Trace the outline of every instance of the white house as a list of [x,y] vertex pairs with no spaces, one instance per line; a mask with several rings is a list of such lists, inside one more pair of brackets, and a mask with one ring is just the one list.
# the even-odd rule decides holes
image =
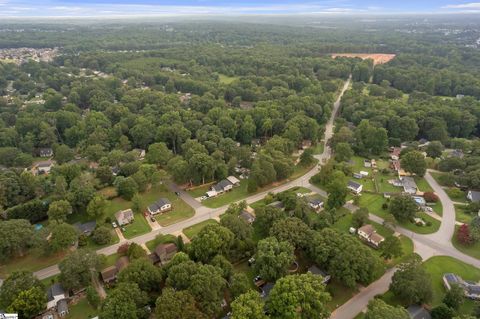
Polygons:
[[150,205],[149,205],[147,209],[150,214],[153,215],[157,214],[162,213],[171,209],[172,207],[171,202],[166,198],[161,198],[154,203]]
[[323,207],[324,202],[320,199],[312,199],[311,201],[310,199],[308,203],[311,208],[315,210],[318,210]]
[[48,288],[47,293],[47,309],[55,309],[61,317],[68,315],[68,305],[67,301],[68,295],[63,288],[60,283],[56,283]]
[[358,229],[358,234],[361,239],[371,244],[375,247],[379,247],[380,243],[384,241],[384,237],[376,233],[376,231],[372,225],[367,224],[363,226]]
[[480,202],[480,191],[477,191],[469,190],[467,194],[467,198],[472,202]]
[[50,160],[46,160],[48,161],[42,161],[37,163],[36,166],[36,170],[37,174],[48,174],[51,170],[54,165],[54,162]]
[[225,179],[227,180],[234,186],[239,186],[240,184],[240,180],[238,179],[234,176],[229,176]]
[[128,209],[120,211],[114,214],[119,226],[127,225],[127,224],[131,223],[134,219],[134,215],[132,210],[130,209]]
[[363,189],[363,185],[355,182],[353,181],[349,181],[347,187],[348,189],[357,194],[359,194],[361,193]]
[[226,192],[232,189],[233,187],[233,185],[229,180],[225,179],[223,180],[222,180],[218,183],[213,186],[212,186],[211,190],[216,192],[218,194],[222,194],[220,193]]

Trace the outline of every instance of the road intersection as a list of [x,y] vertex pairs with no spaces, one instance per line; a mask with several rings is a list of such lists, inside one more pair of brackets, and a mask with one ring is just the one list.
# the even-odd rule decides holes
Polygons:
[[[411,239],[414,244],[414,250],[425,260],[433,256],[449,256],[463,261],[476,267],[480,268],[480,260],[461,253],[452,245],[451,240],[455,230],[455,213],[454,204],[442,188],[427,171],[425,179],[439,197],[443,207],[443,214],[440,228],[436,233],[425,235],[417,234],[401,227],[395,227],[397,232]],[[330,118],[325,127],[324,148],[323,153],[315,156],[319,164],[299,178],[289,181],[279,186],[260,193],[255,194],[244,199],[249,204],[253,203],[262,199],[269,193],[278,193],[297,186],[305,187],[326,197],[326,192],[311,184],[309,179],[319,171],[319,167],[329,159],[332,153],[328,142],[332,138],[334,130],[334,122],[339,109],[342,96],[349,87],[351,79],[347,79],[334,105]],[[160,234],[177,234],[184,229],[209,219],[216,219],[226,211],[229,205],[213,209],[205,207],[186,192],[171,182],[168,186],[172,191],[177,192],[180,197],[195,210],[194,216],[169,226],[159,228],[140,236],[134,238],[128,241],[143,245]],[[376,295],[387,291],[395,269],[389,269],[379,280],[364,288],[355,296],[333,312],[331,318],[336,319],[352,319],[367,306],[368,302]],[[59,269],[57,264],[33,273],[40,279],[44,279],[59,274]],[[110,255],[116,253],[119,246],[126,241],[122,241],[116,244],[97,250],[98,254]],[[370,213],[370,219],[380,224],[384,221],[377,216]],[[346,208],[353,212],[359,208],[351,204],[345,204]]]

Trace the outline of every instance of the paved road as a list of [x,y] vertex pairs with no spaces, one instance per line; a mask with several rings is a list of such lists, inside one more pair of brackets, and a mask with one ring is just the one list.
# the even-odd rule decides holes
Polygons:
[[353,297],[344,304],[338,308],[331,314],[330,319],[351,319],[364,310],[369,301],[373,299],[377,295],[385,293],[388,289],[394,273],[396,269],[394,268],[388,270],[380,279],[371,284],[367,287],[360,289],[359,293]]
[[[188,227],[209,219],[217,218],[227,210],[229,204],[215,209],[205,207],[186,192],[173,183],[166,184],[171,191],[178,192],[180,197],[195,210],[195,215],[191,218],[166,227],[158,229],[154,229],[148,233],[134,238],[128,241],[134,242],[140,245],[152,240],[159,234],[168,234],[177,233]],[[309,183],[310,178],[318,172],[318,167],[316,166],[309,171],[304,175],[296,179],[269,190],[255,194],[245,199],[248,204],[258,201],[262,199],[270,192],[276,193],[284,191],[296,186],[301,186],[309,188],[326,197],[327,193]],[[334,103],[331,116],[325,127],[324,149],[323,153],[315,156],[321,163],[332,155],[328,143],[333,135],[334,121],[339,109],[341,98],[350,85],[351,77],[345,83],[337,99]],[[57,264],[52,266],[33,273],[40,279],[43,279],[58,274],[59,270]],[[122,242],[97,250],[98,254],[110,255],[116,253],[118,248],[124,242]]]

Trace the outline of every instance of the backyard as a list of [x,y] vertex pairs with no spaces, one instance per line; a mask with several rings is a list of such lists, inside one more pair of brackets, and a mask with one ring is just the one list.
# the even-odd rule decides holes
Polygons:
[[89,304],[86,298],[82,298],[74,305],[70,305],[69,308],[69,313],[66,318],[69,319],[79,319],[92,318],[96,316],[98,312]]
[[34,272],[39,270],[53,265],[58,263],[64,259],[68,252],[63,252],[55,254],[48,256],[44,256],[40,250],[36,249],[33,249],[28,252],[22,257],[17,257],[10,259],[4,264],[0,265],[0,276],[2,277],[15,271],[23,270],[28,271]]

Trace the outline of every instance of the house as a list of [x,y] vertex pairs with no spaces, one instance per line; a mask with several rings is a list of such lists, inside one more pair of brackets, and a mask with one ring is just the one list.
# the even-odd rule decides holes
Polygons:
[[145,157],[146,153],[144,149],[133,149],[132,152],[136,153],[136,156],[138,160],[142,160],[146,158]]
[[469,190],[467,194],[467,198],[472,202],[480,202],[480,191],[477,191]]
[[173,243],[167,243],[163,244],[159,244],[155,249],[155,253],[158,257],[159,261],[160,264],[164,265],[169,262],[178,251],[177,246]]
[[37,174],[48,174],[51,170],[54,165],[54,163],[52,160],[48,160],[46,161],[42,161],[37,163],[36,166],[36,170]]
[[452,285],[457,285],[463,288],[465,297],[474,300],[480,300],[480,284],[478,283],[463,280],[460,276],[452,273],[448,273],[443,275],[443,279],[444,285],[447,290],[451,289]]
[[131,223],[134,219],[134,214],[132,210],[130,209],[128,209],[120,211],[114,214],[119,226],[127,225],[127,224]]
[[464,156],[464,154],[462,150],[458,149],[456,149],[452,150],[449,154],[449,157],[463,158]]
[[37,150],[40,157],[44,158],[51,157],[54,155],[53,150],[52,148],[41,148]]
[[355,173],[354,172],[353,177],[357,179],[362,179],[363,177],[363,175],[359,173]]
[[396,161],[398,161],[400,157],[401,149],[400,147],[392,147],[390,152],[390,156],[391,160]]
[[301,148],[304,150],[310,148],[312,145],[312,141],[310,140],[304,140],[303,139]]
[[359,228],[357,232],[360,238],[368,243],[373,245],[374,247],[378,248],[380,244],[384,241],[384,237],[378,234],[377,234],[375,229],[372,225],[368,224]]
[[118,272],[120,272],[124,269],[129,265],[129,258],[126,256],[122,256],[116,261],[115,266],[116,267]]
[[360,175],[364,176],[362,177],[366,177],[370,174],[368,172],[364,171],[360,171],[360,173],[359,171]]
[[284,205],[283,202],[279,201],[275,201],[271,203],[266,206],[274,207],[280,209],[284,209]]
[[235,187],[240,185],[240,180],[238,179],[234,176],[229,176],[225,179],[227,180]]
[[217,192],[213,190],[209,190],[211,191],[207,191],[205,195],[208,199],[209,198],[217,196]]
[[149,205],[147,209],[150,214],[153,215],[165,212],[171,210],[172,208],[171,202],[166,198],[160,198],[154,203],[150,205]]
[[327,284],[330,281],[331,277],[327,272],[319,268],[315,265],[314,265],[309,268],[308,267],[308,272],[312,273],[314,275],[318,275],[322,276],[323,280],[322,281],[323,284]]
[[252,224],[255,220],[255,215],[246,210],[241,210],[243,211],[239,214],[239,218],[240,218],[244,220],[249,224]]
[[408,312],[411,319],[431,319],[431,316],[429,312],[423,307],[419,305],[412,305],[407,308],[407,312]]
[[370,160],[369,159],[365,159],[364,162],[364,167],[369,168],[373,167],[372,166],[372,164]]
[[400,161],[398,160],[392,160],[390,163],[390,168],[397,172],[399,172],[401,169]]
[[312,209],[317,210],[318,210],[323,207],[324,202],[320,199],[312,199],[310,200],[309,200],[308,204]]
[[101,271],[101,275],[102,281],[106,284],[108,284],[116,280],[118,272],[116,266],[111,266],[106,268]]
[[67,303],[68,299],[68,295],[63,288],[60,283],[56,283],[48,288],[47,293],[47,309],[56,309],[59,316],[65,316],[68,312],[68,305]]
[[220,194],[228,191],[232,189],[233,187],[233,185],[229,180],[225,179],[223,180],[222,180],[218,183],[213,186],[212,185],[211,191],[215,191],[218,194]]
[[90,222],[82,223],[79,222],[72,225],[78,230],[80,234],[84,234],[88,236],[89,236],[92,234],[96,227],[96,221],[88,221]]
[[403,188],[404,188],[405,193],[409,194],[413,194],[412,195],[417,193],[418,188],[414,179],[414,178],[406,176],[405,176],[401,178]]
[[261,296],[263,299],[267,299],[270,293],[274,286],[274,283],[267,283],[261,287]]
[[363,185],[355,182],[353,181],[349,181],[347,185],[347,188],[353,192],[357,194],[360,194],[363,189]]

